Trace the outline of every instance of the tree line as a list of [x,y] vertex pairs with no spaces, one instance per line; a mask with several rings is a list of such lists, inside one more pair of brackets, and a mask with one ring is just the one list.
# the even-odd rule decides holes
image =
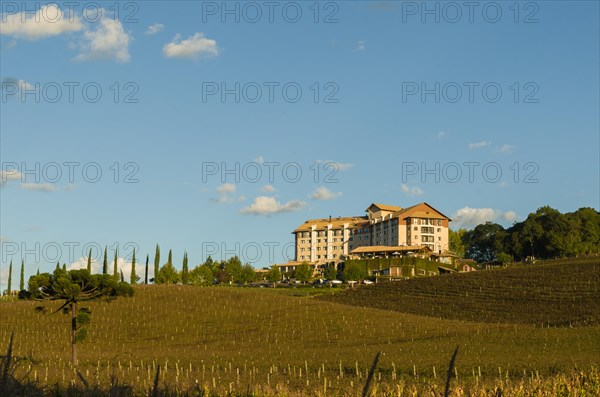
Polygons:
[[496,223],[489,222],[476,226],[473,230],[460,229],[449,232],[450,249],[461,257],[473,259],[479,262],[500,262],[507,263],[515,261],[523,261],[529,258],[542,259],[547,259],[600,254],[600,213],[592,208],[581,208],[574,212],[564,213],[545,205],[532,213],[522,222],[516,222],[511,226],[506,228]]

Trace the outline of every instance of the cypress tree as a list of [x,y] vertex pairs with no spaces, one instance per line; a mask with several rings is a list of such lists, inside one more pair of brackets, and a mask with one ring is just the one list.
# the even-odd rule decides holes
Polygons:
[[120,270],[120,274],[121,282],[125,282],[123,272],[124,271]]
[[21,268],[20,273],[20,286],[19,290],[21,291],[24,290],[24,260],[22,260]]
[[168,259],[167,264],[172,265],[172,250],[169,250]]
[[159,272],[160,260],[160,249],[158,244],[157,243],[156,248],[154,260],[154,282],[156,285],[157,281],[157,277]]
[[119,276],[118,271],[118,246],[115,250],[113,266],[113,275],[117,281]]
[[184,255],[182,269],[182,274],[181,278],[182,280],[182,284],[186,285],[189,281],[189,277],[188,260],[187,254],[185,251]]
[[91,259],[92,253],[92,249],[90,248],[88,256],[87,265],[87,269],[91,274],[91,269],[92,257]]
[[144,284],[148,285],[148,279],[149,261],[149,255],[147,254],[145,266],[145,271]]
[[12,278],[12,268],[13,268],[12,264],[12,260],[10,261],[9,270],[8,280],[7,289],[7,290],[10,295],[11,290]]
[[66,267],[66,263],[63,263],[62,270],[66,272],[67,271]]
[[105,245],[104,256],[103,265],[102,274],[107,274],[108,272],[107,254],[107,248]]
[[56,265],[56,270],[59,270],[60,269],[60,265],[58,261]]
[[36,275],[39,276],[40,274],[39,269],[38,267]]
[[130,284],[135,285],[137,282],[137,277],[135,269],[136,260],[135,251],[135,247],[133,251],[133,256],[132,260],[131,269]]

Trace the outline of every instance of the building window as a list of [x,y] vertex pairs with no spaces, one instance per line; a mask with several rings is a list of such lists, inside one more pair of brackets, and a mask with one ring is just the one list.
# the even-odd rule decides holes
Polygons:
[[415,231],[418,231],[418,227],[416,225],[414,228]]
[[438,220],[437,223],[438,226],[442,226],[442,220]]
[[441,232],[441,228],[437,228],[437,232]]

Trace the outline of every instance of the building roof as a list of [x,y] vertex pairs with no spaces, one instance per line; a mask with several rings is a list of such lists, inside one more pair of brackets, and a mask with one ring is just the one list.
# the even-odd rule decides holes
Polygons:
[[410,251],[423,251],[427,250],[432,251],[429,247],[425,245],[411,245],[409,246],[362,246],[355,249],[350,252],[350,254],[382,253],[405,252]]
[[331,224],[333,229],[337,229],[342,228],[344,224],[349,224],[349,227],[353,228],[358,224],[364,222],[367,218],[364,216],[356,216],[354,217],[339,217],[328,219],[330,218],[311,219],[306,221],[301,225],[294,230],[293,233],[312,230],[312,226],[315,225],[317,230],[321,230],[325,228]]
[[[398,217],[399,219],[403,219],[409,217],[433,218],[438,219],[447,219],[450,221],[452,220],[444,214],[439,211],[429,204],[424,202],[405,208],[393,214],[393,217]],[[418,206],[425,205],[431,209],[435,213],[429,213],[421,211],[416,211]]]
[[369,211],[370,208],[374,206],[384,211],[389,211],[394,212],[402,210],[403,209],[399,206],[389,205],[384,204],[372,203],[365,211],[365,212]]

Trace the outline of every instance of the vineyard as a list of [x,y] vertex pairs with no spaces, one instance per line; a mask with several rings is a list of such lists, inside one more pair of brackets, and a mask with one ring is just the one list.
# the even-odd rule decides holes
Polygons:
[[577,261],[555,260],[541,264],[516,266],[512,268],[405,280],[397,282],[386,282],[371,286],[350,290],[345,293],[322,298],[334,302],[369,307],[440,318],[497,323],[524,323],[536,325],[539,327],[596,325],[600,323],[600,257],[589,257]]
[[[600,391],[600,375],[596,366],[600,350],[600,327],[598,323],[598,264],[582,263],[567,269],[561,264],[408,280],[389,285],[366,286],[333,294],[294,293],[270,289],[152,285],[135,287],[135,296],[108,302],[90,302],[92,321],[87,339],[79,345],[79,374],[70,364],[68,317],[60,313],[48,314],[34,308],[41,303],[30,301],[0,302],[0,347],[5,351],[14,332],[13,356],[21,358],[14,369],[16,378],[33,384],[49,396],[55,391],[79,390],[100,388],[107,394],[113,384],[113,395],[150,395],[155,382],[173,395],[360,395],[377,353],[382,353],[372,376],[370,392],[379,395],[438,395],[443,390],[449,359],[457,345],[460,349],[452,373],[451,395],[506,395],[572,395],[583,392],[596,396]],[[478,302],[478,306],[466,306],[463,319],[442,319],[450,312],[446,305],[458,310],[465,301]],[[397,311],[394,303],[406,298],[407,307],[422,307],[418,315]],[[570,312],[574,301],[587,307],[559,316],[553,305],[557,302]],[[482,307],[479,322],[464,321]],[[436,300],[426,293],[425,284],[437,291]],[[45,303],[49,313],[59,309],[57,303]],[[594,324],[578,327],[556,327],[569,324]],[[533,304],[526,312],[527,300]]]

